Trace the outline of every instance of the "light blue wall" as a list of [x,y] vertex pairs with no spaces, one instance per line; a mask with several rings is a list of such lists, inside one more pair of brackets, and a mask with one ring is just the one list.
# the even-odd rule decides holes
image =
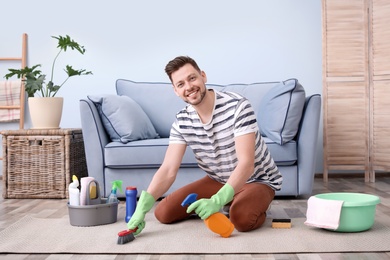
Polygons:
[[[115,93],[115,79],[122,78],[138,81],[169,81],[164,72],[165,64],[177,55],[188,55],[193,57],[207,74],[209,83],[245,83],[284,80],[293,77],[298,79],[309,94],[322,92],[321,15],[321,0],[248,0],[244,1],[222,0],[202,0],[194,1],[172,0],[114,1],[72,0],[65,1],[23,0],[2,1],[0,3],[0,56],[16,56],[20,53],[22,33],[28,33],[28,65],[43,64],[42,70],[46,73],[50,73],[50,67],[57,50],[52,35],[69,35],[84,46],[87,51],[84,56],[70,52],[60,55],[54,80],[59,81],[64,79],[63,67],[67,64],[93,71],[93,76],[76,77],[69,80],[59,94],[65,98],[64,111],[60,127],[80,127],[79,100],[93,93]],[[322,172],[322,125],[321,123],[318,149],[317,172]],[[0,64],[0,80],[7,72],[7,68],[14,65]],[[16,129],[19,125],[1,123],[1,129]],[[31,125],[27,114],[26,129]]]

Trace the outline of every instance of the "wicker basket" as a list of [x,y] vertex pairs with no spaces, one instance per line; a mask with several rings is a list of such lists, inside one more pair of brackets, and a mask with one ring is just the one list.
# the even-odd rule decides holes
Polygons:
[[1,132],[3,139],[3,198],[68,198],[68,188],[73,174],[79,178],[87,176],[87,169],[84,150],[84,146],[81,129],[32,130],[13,130]]

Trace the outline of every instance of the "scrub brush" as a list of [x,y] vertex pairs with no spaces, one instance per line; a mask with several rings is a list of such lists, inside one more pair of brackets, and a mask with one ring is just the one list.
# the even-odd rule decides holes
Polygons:
[[138,229],[136,228],[137,229],[128,230],[124,230],[118,233],[118,237],[117,244],[121,245],[124,244],[128,243],[134,240],[135,238],[133,233]]

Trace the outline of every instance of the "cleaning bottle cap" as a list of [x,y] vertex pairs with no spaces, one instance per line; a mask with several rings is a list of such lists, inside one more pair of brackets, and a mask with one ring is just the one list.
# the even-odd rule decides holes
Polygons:
[[122,181],[120,180],[116,180],[111,182],[112,184],[112,190],[115,191],[116,191],[118,187],[121,193],[123,193],[122,188]]
[[127,185],[126,190],[135,190],[138,189],[134,186],[128,186]]
[[76,175],[73,175],[72,177],[72,181],[77,184],[77,188],[79,185],[79,181]]
[[72,181],[69,185],[69,188],[77,188],[79,187],[79,183],[78,179],[76,175],[73,175],[72,177]]

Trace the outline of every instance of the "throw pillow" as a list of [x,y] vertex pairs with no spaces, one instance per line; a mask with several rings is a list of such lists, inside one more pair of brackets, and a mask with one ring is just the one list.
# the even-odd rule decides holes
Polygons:
[[104,126],[112,141],[118,141],[124,143],[126,143],[137,140],[158,138],[159,137],[149,118],[140,106],[134,100],[127,96],[111,95],[105,95],[101,96],[87,96],[96,106],[100,114]]
[[277,85],[269,90],[263,98],[260,104],[259,115],[259,124],[262,135],[281,145],[291,140],[296,136],[299,126],[305,102],[305,91],[301,84],[295,79],[291,79],[278,83]]

